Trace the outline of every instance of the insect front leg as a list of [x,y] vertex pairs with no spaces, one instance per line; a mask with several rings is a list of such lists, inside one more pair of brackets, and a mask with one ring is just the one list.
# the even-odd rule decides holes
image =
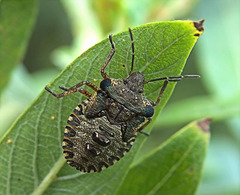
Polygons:
[[180,75],[180,76],[163,77],[161,78],[153,79],[145,82],[145,84],[151,82],[155,81],[164,80],[164,82],[159,94],[158,98],[156,102],[151,101],[149,102],[153,105],[151,106],[156,106],[160,102],[162,95],[164,92],[169,82],[177,82],[182,80],[180,79],[187,78],[198,78],[201,76],[197,75],[183,75],[185,76]]
[[158,98],[156,102],[151,101],[150,104],[151,102],[152,106],[157,106],[155,105],[159,104],[160,101],[163,93],[165,90],[169,82],[168,80],[165,80],[163,85],[160,91]]

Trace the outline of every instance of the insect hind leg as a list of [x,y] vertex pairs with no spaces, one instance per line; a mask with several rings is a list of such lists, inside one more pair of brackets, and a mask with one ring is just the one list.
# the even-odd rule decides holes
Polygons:
[[77,92],[79,92],[88,97],[88,98],[92,96],[93,95],[89,92],[79,87],[85,85],[86,85],[95,91],[98,91],[99,89],[99,88],[90,82],[88,81],[83,81],[79,83],[74,86],[70,87],[72,88],[68,88],[61,86],[58,87],[66,92],[64,92],[59,94],[57,94],[52,91],[46,86],[45,89],[46,90],[51,94],[57,98],[60,98],[71,94]]
[[65,91],[65,92],[57,94],[52,91],[46,86],[45,89],[47,91],[54,96],[54,97],[59,98],[69,95],[73,93],[79,92],[88,97],[89,98],[93,95],[89,92],[81,88],[73,89],[67,89],[63,87],[60,88]]

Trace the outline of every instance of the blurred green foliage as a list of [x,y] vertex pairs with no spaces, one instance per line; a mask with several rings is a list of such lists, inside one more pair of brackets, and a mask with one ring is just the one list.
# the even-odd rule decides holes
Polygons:
[[[156,122],[153,131],[140,152],[136,161],[157,146],[188,121],[202,117],[213,117],[213,122],[211,128],[212,135],[202,181],[197,193],[198,195],[235,194],[240,194],[240,158],[239,154],[240,142],[240,105],[239,100],[240,84],[239,41],[240,24],[239,1],[211,0],[134,0],[130,1],[104,0],[78,1],[60,0],[40,0],[38,6],[38,14],[36,19],[34,14],[27,15],[30,22],[36,20],[35,27],[31,31],[31,25],[27,27],[18,22],[19,26],[25,29],[24,46],[14,53],[9,66],[1,63],[2,59],[9,53],[3,53],[3,46],[7,43],[2,34],[4,26],[2,9],[7,1],[0,1],[0,50],[1,81],[5,86],[1,86],[5,90],[1,93],[0,112],[1,137],[16,119],[42,90],[47,83],[53,78],[67,65],[81,53],[88,48],[104,38],[110,33],[115,33],[137,25],[155,21],[185,19],[197,20],[205,18],[205,32],[200,38],[187,63],[184,74],[200,74],[202,78],[189,82],[184,80],[178,84],[171,99]],[[7,85],[3,79],[5,75],[10,75],[11,71],[11,77]],[[17,19],[17,12],[12,11],[11,17]],[[25,57],[22,61],[24,48],[28,46]],[[27,35],[31,32],[30,42],[26,43]],[[34,13],[35,5],[29,10]],[[7,74],[2,70],[7,70]]]
[[13,70],[18,64],[22,60],[23,54],[26,49],[28,41],[31,31],[33,25],[36,17],[37,5],[36,0],[27,0],[23,2],[16,0],[9,1],[0,1],[0,61],[1,64],[0,69],[0,93],[8,82],[10,76]]

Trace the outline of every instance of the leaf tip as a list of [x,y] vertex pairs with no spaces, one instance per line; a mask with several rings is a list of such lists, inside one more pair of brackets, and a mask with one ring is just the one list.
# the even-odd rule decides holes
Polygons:
[[204,132],[208,133],[209,131],[209,125],[212,119],[210,118],[206,118],[204,119],[203,119],[197,122],[197,124],[203,132]]

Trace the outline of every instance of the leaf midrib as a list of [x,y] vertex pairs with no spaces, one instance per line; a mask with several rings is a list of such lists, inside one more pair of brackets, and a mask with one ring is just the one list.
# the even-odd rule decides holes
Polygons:
[[61,154],[59,158],[55,164],[53,166],[49,172],[46,176],[42,181],[38,187],[33,191],[32,195],[40,195],[45,191],[55,178],[55,177],[62,167],[66,162],[66,161],[63,155]]

